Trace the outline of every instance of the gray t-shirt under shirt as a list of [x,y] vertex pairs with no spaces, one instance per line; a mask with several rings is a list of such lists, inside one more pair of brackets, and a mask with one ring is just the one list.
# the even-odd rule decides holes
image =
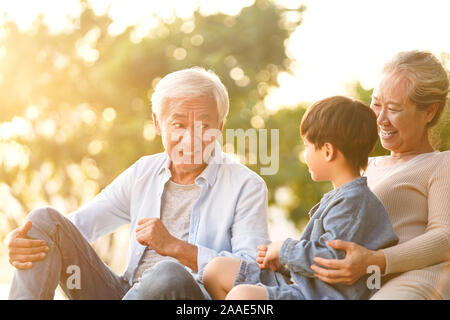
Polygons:
[[[165,185],[163,196],[161,200],[161,220],[164,225],[172,236],[184,241],[188,240],[189,233],[190,219],[192,212],[193,206],[200,194],[200,187],[195,184],[185,185],[178,184],[170,180]],[[139,264],[134,277],[133,283],[138,282],[145,271],[153,266],[157,263],[163,260],[175,260],[174,258],[166,256],[161,256],[152,249],[147,247]]]

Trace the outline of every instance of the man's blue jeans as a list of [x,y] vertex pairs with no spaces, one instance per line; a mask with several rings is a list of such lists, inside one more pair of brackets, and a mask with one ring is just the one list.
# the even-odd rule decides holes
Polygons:
[[69,299],[83,299],[88,300],[103,299],[108,300],[131,299],[173,299],[206,299],[199,286],[190,273],[179,263],[171,261],[162,261],[145,272],[140,282],[132,287],[120,276],[113,272],[100,258],[75,226],[64,216],[52,208],[40,208],[32,211],[28,217],[32,222],[32,227],[28,234],[30,238],[45,240],[50,249],[45,259],[34,263],[32,268],[27,270],[16,270],[14,276],[9,295],[9,299],[53,299],[55,291],[59,283]]

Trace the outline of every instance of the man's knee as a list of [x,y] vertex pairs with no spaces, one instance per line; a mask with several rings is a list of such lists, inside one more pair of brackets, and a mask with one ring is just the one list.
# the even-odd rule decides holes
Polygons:
[[187,282],[191,282],[193,279],[191,274],[180,263],[173,261],[161,261],[151,268],[148,273],[144,273],[143,277],[140,282],[150,282],[158,285],[161,289],[165,289],[177,285],[181,285]]
[[195,280],[189,272],[180,263],[173,261],[161,261],[144,273],[138,284],[138,291],[141,299],[167,299],[176,298],[177,293],[178,291],[183,292],[188,291],[197,285]]
[[55,221],[63,217],[58,211],[50,207],[41,207],[43,208],[38,208],[31,211],[28,216],[27,218],[33,222],[48,221]]
[[156,274],[163,277],[170,278],[176,276],[185,275],[189,275],[189,273],[182,264],[176,261],[166,260],[164,260],[154,265],[150,270],[151,270]]
[[48,231],[54,228],[52,227],[59,222],[61,222],[65,217],[60,213],[56,210],[50,207],[43,207],[36,209],[32,210],[27,217],[32,223],[32,227],[38,227],[41,231]]

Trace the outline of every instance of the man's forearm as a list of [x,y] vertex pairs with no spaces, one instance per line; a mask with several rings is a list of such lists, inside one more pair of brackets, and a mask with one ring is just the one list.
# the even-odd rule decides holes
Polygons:
[[179,240],[174,247],[173,251],[174,252],[170,255],[175,258],[183,264],[191,269],[195,272],[199,271],[198,270],[197,260],[198,250],[197,246],[191,244],[181,240]]

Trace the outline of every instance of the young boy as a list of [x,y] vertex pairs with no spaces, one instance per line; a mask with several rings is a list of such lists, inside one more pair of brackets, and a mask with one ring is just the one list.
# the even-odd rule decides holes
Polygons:
[[314,181],[331,181],[334,189],[323,196],[320,202],[312,208],[309,214],[310,219],[299,241],[289,238],[282,242],[276,242],[266,246],[262,245],[258,247],[258,256],[256,262],[242,261],[228,257],[217,257],[208,264],[203,273],[203,283],[213,299],[274,299],[278,300],[305,299],[368,299],[372,293],[367,286],[367,275],[362,277],[352,285],[331,285],[316,278],[310,268],[315,257],[331,259],[343,259],[346,252],[328,247],[326,241],[337,239],[354,242],[371,250],[375,250],[397,244],[398,239],[393,230],[386,211],[382,204],[367,186],[365,177],[360,177],[360,171],[367,166],[368,156],[378,139],[376,117],[366,104],[341,96],[335,96],[317,102],[305,113],[300,126],[300,133],[305,145],[304,158]]

